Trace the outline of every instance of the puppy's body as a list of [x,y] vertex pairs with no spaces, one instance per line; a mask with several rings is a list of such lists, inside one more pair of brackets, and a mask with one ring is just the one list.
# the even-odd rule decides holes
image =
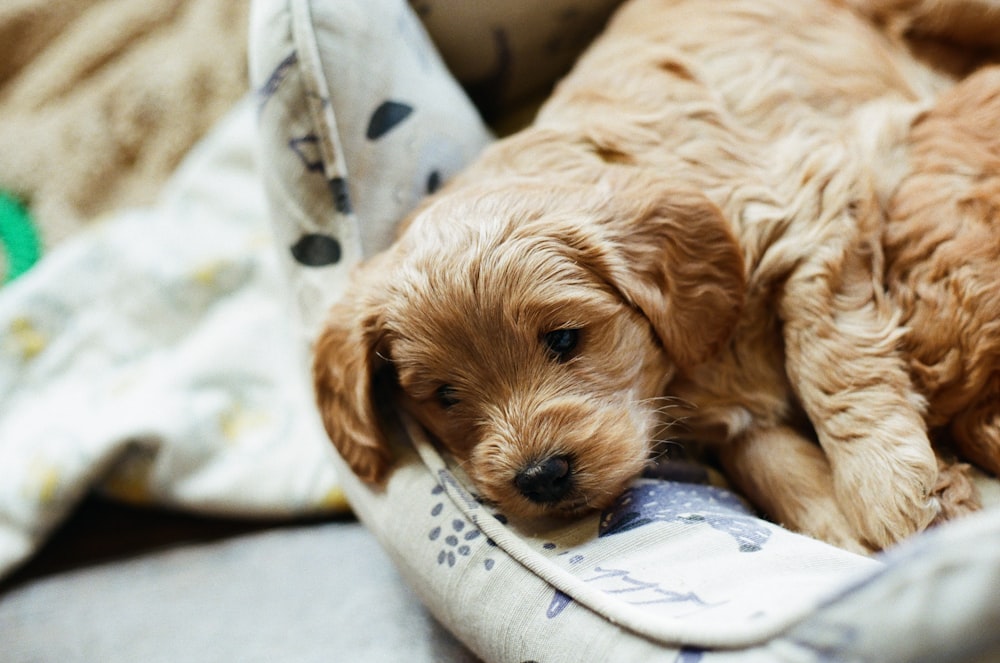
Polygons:
[[842,138],[844,120],[854,107],[877,98],[913,101],[927,98],[947,83],[847,11],[822,2],[715,3],[709,13],[701,3],[637,0],[627,4],[541,110],[534,126],[489,148],[475,164],[414,213],[396,245],[360,270],[353,294],[335,309],[317,348],[315,383],[328,432],[352,467],[366,478],[377,478],[388,462],[371,403],[372,379],[383,368],[393,373],[409,410],[456,455],[483,496],[515,515],[570,514],[607,505],[641,469],[657,439],[685,437],[715,445],[731,479],[769,515],[798,530],[859,551],[883,547],[929,524],[940,508],[931,495],[939,474],[922,415],[925,400],[914,388],[900,346],[900,317],[882,291],[881,213],[857,154]]
[[888,203],[885,242],[888,270],[886,284],[907,328],[904,347],[915,384],[929,399],[928,424],[951,439],[963,456],[996,475],[1000,475],[1000,66],[981,70],[943,95],[933,108],[917,117],[907,137],[909,167]]

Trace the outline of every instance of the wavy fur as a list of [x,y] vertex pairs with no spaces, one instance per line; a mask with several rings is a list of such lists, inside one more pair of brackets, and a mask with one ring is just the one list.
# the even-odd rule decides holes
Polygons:
[[[916,247],[928,224],[943,224],[975,243],[983,232],[995,240],[996,194],[934,198],[925,221],[923,195],[937,195],[938,177],[935,133],[967,104],[988,106],[996,100],[971,100],[976,84],[910,126],[914,107],[928,104],[954,81],[840,3],[819,0],[704,3],[660,0],[634,0],[624,6],[526,129],[489,147],[475,163],[411,216],[394,246],[359,269],[346,299],[335,307],[317,345],[315,379],[327,431],[350,465],[365,478],[379,478],[391,461],[370,404],[379,372],[391,377],[401,403],[458,459],[481,494],[514,516],[569,515],[608,505],[643,465],[663,434],[704,444],[716,454],[730,479],[772,518],[794,529],[861,552],[886,547],[935,521],[976,507],[966,466],[936,456],[927,432],[951,419],[960,452],[996,472],[996,419],[996,314],[976,319],[955,375],[976,377],[956,410],[949,389],[934,389],[937,343],[955,343],[955,329],[925,338],[916,331],[940,328],[942,321],[914,295],[927,281],[942,289],[978,288],[977,309],[996,310],[996,252],[982,252],[979,281],[958,269],[945,283],[908,266],[938,259]],[[541,501],[519,486],[524,471],[552,459],[567,470],[565,494]],[[853,130],[858,109],[880,104],[902,109],[884,114],[898,125],[866,148]],[[550,331],[577,330],[577,344],[561,355],[547,347]],[[994,168],[995,142],[982,153],[952,155],[971,168]],[[970,125],[1000,136],[993,108],[964,116]],[[890,153],[910,160],[873,176],[874,157]],[[975,232],[953,220],[966,213]],[[973,172],[959,186],[979,181]]]

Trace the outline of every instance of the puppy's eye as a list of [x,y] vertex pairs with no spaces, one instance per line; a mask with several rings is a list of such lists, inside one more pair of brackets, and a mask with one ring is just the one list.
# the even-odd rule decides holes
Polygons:
[[441,386],[436,390],[435,395],[441,407],[448,409],[455,405],[459,402],[457,396],[456,390],[450,385],[445,384]]
[[556,360],[561,362],[569,359],[571,354],[578,345],[580,333],[580,329],[558,329],[544,334],[543,341],[547,348]]

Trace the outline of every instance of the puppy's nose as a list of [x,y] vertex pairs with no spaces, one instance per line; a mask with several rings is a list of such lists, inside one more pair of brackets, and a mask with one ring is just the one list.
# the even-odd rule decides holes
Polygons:
[[515,484],[520,492],[528,499],[535,503],[548,504],[559,501],[568,493],[572,486],[572,469],[568,456],[553,456],[530,464],[523,468],[515,478]]

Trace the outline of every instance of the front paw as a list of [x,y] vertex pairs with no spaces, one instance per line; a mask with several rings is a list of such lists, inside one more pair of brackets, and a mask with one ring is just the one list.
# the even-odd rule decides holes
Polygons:
[[847,462],[838,463],[834,468],[834,483],[838,502],[860,538],[874,549],[886,548],[913,534],[923,530],[939,516],[943,506],[933,492],[938,482],[938,466],[928,443],[924,454],[910,447],[905,456],[897,446],[894,453],[871,454],[871,447],[866,448],[869,453],[857,453]]

